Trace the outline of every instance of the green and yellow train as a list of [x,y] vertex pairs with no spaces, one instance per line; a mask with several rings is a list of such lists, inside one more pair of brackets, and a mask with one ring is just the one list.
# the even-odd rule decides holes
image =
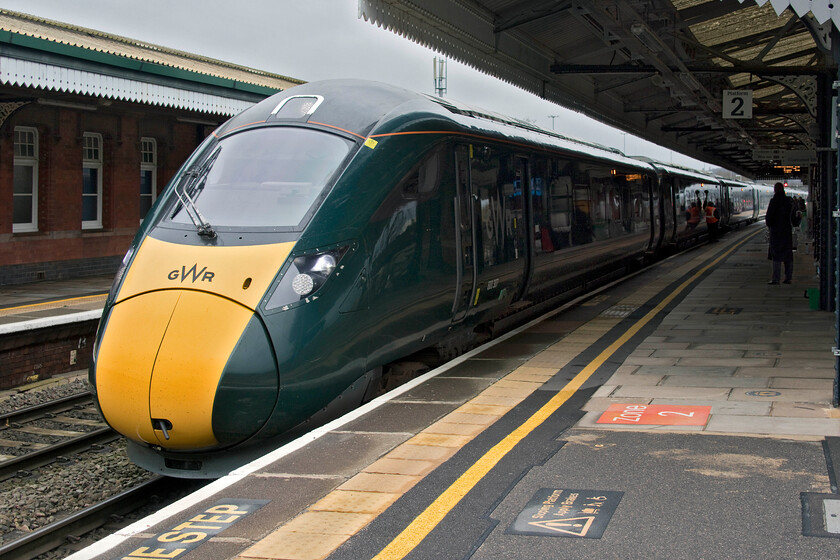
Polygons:
[[156,202],[120,267],[101,320],[90,377],[104,420],[128,439],[131,459],[149,470],[175,476],[206,477],[221,475],[281,438],[359,405],[379,389],[383,365],[428,348],[453,356],[485,335],[501,317],[575,294],[673,246],[702,238],[706,230],[705,217],[692,224],[686,201],[714,196],[724,225],[757,219],[760,205],[750,192],[730,201],[731,187],[711,176],[627,157],[615,150],[581,142],[462,105],[378,83],[338,80],[300,85],[265,100],[225,123],[195,151]]

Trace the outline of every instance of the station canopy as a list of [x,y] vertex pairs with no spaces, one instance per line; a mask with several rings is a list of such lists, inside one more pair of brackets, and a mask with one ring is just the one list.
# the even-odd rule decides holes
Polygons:
[[360,17],[545,99],[694,158],[715,164],[750,177],[775,177],[800,165],[814,164],[818,153],[829,149],[832,83],[836,78],[836,65],[830,45],[832,22],[840,19],[840,3],[788,0],[359,0]]

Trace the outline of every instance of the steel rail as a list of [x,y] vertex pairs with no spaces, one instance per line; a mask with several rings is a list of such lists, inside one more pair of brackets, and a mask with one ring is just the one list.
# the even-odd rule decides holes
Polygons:
[[10,478],[19,472],[38,468],[49,464],[65,454],[77,454],[88,449],[93,445],[102,444],[118,439],[122,437],[109,427],[104,427],[64,441],[56,443],[29,453],[0,462],[0,481]]
[[[23,455],[17,456],[0,461],[0,481],[6,480],[19,472],[39,468],[52,462],[62,455],[79,453],[94,445],[107,443],[120,437],[108,427],[104,427],[83,434],[71,437]],[[6,429],[0,429],[0,437],[7,430],[14,430],[13,424],[29,422],[43,418],[47,418],[51,415],[73,409],[82,405],[90,405],[92,401],[92,396],[89,392],[65,397],[0,415],[0,426],[5,425]]]
[[82,393],[77,395],[73,395],[54,400],[49,402],[31,406],[7,413],[0,414],[0,424],[7,425],[14,422],[24,422],[39,418],[45,415],[67,410],[79,405],[92,402],[92,395],[89,393]]
[[0,558],[7,560],[29,560],[58,547],[65,543],[68,535],[78,536],[103,526],[114,515],[123,515],[145,505],[156,493],[169,491],[174,479],[156,475],[155,477],[119,494],[92,506],[76,512],[61,520],[42,527],[23,537],[0,546]]

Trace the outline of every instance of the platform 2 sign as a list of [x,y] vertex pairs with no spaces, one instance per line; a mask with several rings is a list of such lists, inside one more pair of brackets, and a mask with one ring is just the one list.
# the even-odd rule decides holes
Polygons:
[[524,509],[504,533],[511,534],[576,538],[601,538],[624,493],[613,491],[541,488],[535,494]]
[[711,406],[659,405],[633,404],[613,404],[601,416],[596,423],[603,424],[632,425],[665,425],[702,426],[706,424],[711,410]]
[[154,559],[159,560],[180,558],[206,541],[267,504],[270,500],[259,500],[229,499],[220,501],[200,513],[145,541],[139,546],[127,554],[116,557],[120,560],[144,560]]
[[725,119],[752,119],[753,90],[723,90],[722,105],[722,117]]

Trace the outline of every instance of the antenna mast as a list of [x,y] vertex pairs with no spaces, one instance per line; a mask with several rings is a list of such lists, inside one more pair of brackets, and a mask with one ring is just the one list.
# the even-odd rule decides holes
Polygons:
[[439,97],[443,97],[447,90],[447,59],[442,57],[441,58],[435,57],[433,61],[433,69],[435,94]]

